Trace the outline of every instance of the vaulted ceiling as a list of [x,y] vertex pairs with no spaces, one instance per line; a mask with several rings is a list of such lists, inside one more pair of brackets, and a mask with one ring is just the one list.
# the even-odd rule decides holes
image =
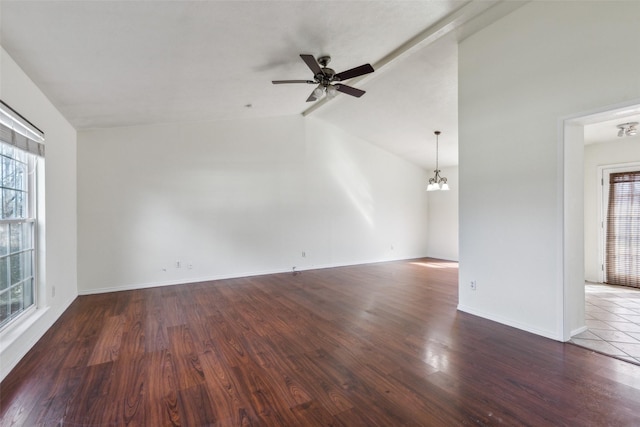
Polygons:
[[[434,130],[441,130],[441,165],[457,165],[457,41],[517,7],[519,2],[448,0],[402,1],[73,1],[24,1],[0,0],[0,43],[3,47],[77,129],[113,127],[170,122],[221,120],[303,114],[324,120],[429,170],[434,166]],[[301,53],[332,56],[331,67],[339,72],[369,62],[377,72],[346,82],[367,91],[361,99],[342,94],[330,101],[305,102],[313,85],[271,85],[271,80],[312,78],[311,72],[299,57]]]

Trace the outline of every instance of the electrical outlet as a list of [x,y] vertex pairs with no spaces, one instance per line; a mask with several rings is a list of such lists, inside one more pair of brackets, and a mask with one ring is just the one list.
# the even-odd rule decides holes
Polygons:
[[306,256],[306,252],[304,251],[302,251],[301,255],[304,259]]
[[477,284],[475,280],[473,280],[470,282],[470,286],[473,291],[477,290]]
[[187,269],[191,270],[192,268],[193,270],[193,264],[189,263],[187,265]]
[[52,298],[54,298],[56,294],[56,290],[55,286],[52,286]]
[[182,266],[182,265],[181,261],[177,260],[179,261],[176,261],[175,266],[177,268],[181,268]]

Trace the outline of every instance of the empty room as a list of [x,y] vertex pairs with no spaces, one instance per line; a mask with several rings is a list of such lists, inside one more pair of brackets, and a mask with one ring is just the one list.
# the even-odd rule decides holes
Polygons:
[[[640,426],[640,289],[640,276],[614,284],[613,261],[599,261],[609,232],[599,214],[618,179],[626,179],[640,161],[638,126],[640,106],[640,3],[636,1],[537,1],[463,0],[371,1],[34,1],[0,0],[0,417],[0,426],[452,426],[457,425]],[[612,173],[610,193],[597,186],[604,172]],[[631,198],[632,223],[640,227],[638,199]],[[627,264],[640,266],[640,249]]]

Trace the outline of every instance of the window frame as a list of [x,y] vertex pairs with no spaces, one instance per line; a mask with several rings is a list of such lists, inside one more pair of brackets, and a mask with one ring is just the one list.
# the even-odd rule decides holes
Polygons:
[[609,164],[598,166],[598,195],[597,199],[599,231],[598,236],[598,257],[600,265],[598,281],[601,283],[606,283],[606,274],[607,264],[606,247],[608,212],[609,190],[609,177],[611,173],[630,172],[640,170],[640,162],[625,162],[627,163]]
[[[0,224],[7,224],[8,228],[13,224],[29,224],[30,229],[29,236],[29,247],[25,249],[23,244],[19,250],[11,252],[10,242],[7,246],[7,253],[0,256],[0,260],[7,259],[7,276],[11,276],[11,257],[27,252],[31,252],[30,261],[31,265],[30,269],[31,273],[28,277],[23,277],[17,282],[12,284],[8,279],[9,286],[0,293],[8,293],[8,316],[4,319],[0,319],[0,333],[6,331],[13,325],[39,308],[39,284],[38,267],[39,263],[38,254],[38,233],[37,202],[38,198],[36,194],[37,189],[38,157],[6,142],[0,140],[1,145],[11,147],[14,151],[12,160],[24,163],[26,168],[26,196],[25,200],[26,210],[24,217],[0,219]],[[24,307],[24,293],[20,309],[12,314],[10,309],[12,289],[22,285],[27,280],[31,280],[31,303],[28,307]],[[18,159],[17,151],[24,156],[25,161]]]
[[[632,174],[638,176],[640,173],[640,163],[636,162],[599,166],[600,182],[600,195],[599,199],[600,219],[599,254],[601,263],[600,282],[618,286],[629,286],[638,288],[638,275],[634,276],[621,275],[613,271],[623,267],[617,262],[610,265],[608,252],[613,251],[616,246],[613,241],[609,241],[610,226],[613,225],[609,216],[610,212],[610,203],[612,195],[611,190],[611,175]],[[628,277],[636,277],[636,280],[629,280]],[[620,277],[625,277],[624,281]],[[610,243],[614,246],[609,247]]]

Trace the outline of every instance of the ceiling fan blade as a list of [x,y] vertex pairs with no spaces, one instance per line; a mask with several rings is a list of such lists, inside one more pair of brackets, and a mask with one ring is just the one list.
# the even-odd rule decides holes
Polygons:
[[317,99],[314,92],[315,92],[315,88],[307,99],[306,102],[312,102],[317,100]]
[[316,82],[309,80],[275,80],[277,81],[272,81],[272,84],[280,84],[299,83],[308,83],[313,84]]
[[336,74],[335,73],[334,80],[342,81],[370,73],[375,71],[370,64],[365,64]]
[[314,74],[314,76],[318,74],[324,74],[320,66],[316,60],[313,55],[305,54],[300,54],[300,56],[311,70]]
[[336,89],[341,92],[356,97],[361,97],[364,93],[365,95],[366,91],[349,86],[341,84],[336,84]]

